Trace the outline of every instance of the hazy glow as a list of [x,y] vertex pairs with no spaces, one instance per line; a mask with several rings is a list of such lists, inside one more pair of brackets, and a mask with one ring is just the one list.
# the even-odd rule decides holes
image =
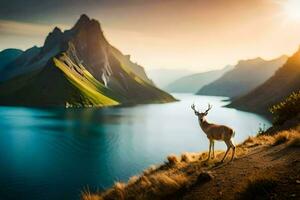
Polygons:
[[[0,50],[11,47],[24,49],[36,45],[42,45],[47,34],[54,26],[65,27],[71,27],[82,13],[86,13],[91,17],[100,21],[105,35],[111,44],[126,54],[130,54],[132,59],[148,69],[162,68],[175,69],[184,69],[192,71],[205,71],[224,67],[229,64],[234,64],[241,59],[248,59],[260,56],[265,59],[271,59],[285,54],[290,55],[298,49],[300,42],[300,0],[195,0],[191,1],[181,0],[164,1],[158,0],[91,0],[87,1],[57,0],[48,1],[49,4],[40,4],[36,6],[36,0],[27,0],[25,5],[24,1],[18,0],[9,0],[8,10],[0,6]],[[30,1],[32,6],[26,6]]]
[[284,10],[287,16],[292,20],[300,20],[300,1],[298,0],[287,0],[287,1],[283,3]]

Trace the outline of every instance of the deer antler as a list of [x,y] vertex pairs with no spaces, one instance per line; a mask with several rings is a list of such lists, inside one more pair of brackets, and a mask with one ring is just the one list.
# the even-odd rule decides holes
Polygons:
[[199,112],[195,109],[195,105],[194,102],[191,106],[192,110],[194,110],[195,112]]
[[207,116],[209,110],[213,107],[209,104],[208,105],[208,109],[204,112]]

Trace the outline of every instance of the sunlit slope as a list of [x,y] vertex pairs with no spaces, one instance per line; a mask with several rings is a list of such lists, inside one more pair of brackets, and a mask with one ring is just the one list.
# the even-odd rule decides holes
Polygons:
[[[86,105],[104,106],[117,105],[122,98],[102,85],[103,84],[98,81],[81,65],[80,67],[74,64],[69,66],[62,61],[68,62],[72,62],[65,54],[58,59],[54,58],[54,66],[60,69],[71,84],[80,91],[82,97],[84,97],[83,105],[88,106]],[[75,102],[69,102],[72,104]]]

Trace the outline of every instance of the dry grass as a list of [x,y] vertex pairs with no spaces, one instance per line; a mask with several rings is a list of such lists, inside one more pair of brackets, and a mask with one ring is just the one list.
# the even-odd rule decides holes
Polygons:
[[81,195],[81,199],[84,200],[103,200],[99,194],[94,194],[90,192],[89,188],[86,188],[82,191]]
[[[183,173],[176,173],[172,174],[164,173],[155,173],[155,174],[148,176],[143,175],[137,179],[133,182],[127,184],[121,183],[116,183],[111,189],[100,195],[100,199],[121,199],[119,200],[128,199],[158,199],[165,196],[175,193],[188,184],[189,178]],[[82,198],[88,200],[88,198]]]
[[143,174],[146,175],[150,174],[157,170],[159,167],[160,166],[151,165],[151,166],[143,171]]
[[254,136],[250,136],[242,143],[236,146],[239,147],[244,147],[249,148],[261,145],[268,145],[273,144],[274,140],[274,137],[266,135],[261,135],[256,137]]
[[[181,155],[181,161],[187,163],[202,161],[206,160],[208,156],[208,153],[206,152],[202,153],[186,152]],[[217,152],[214,153],[217,154]]]
[[130,177],[130,178],[127,183],[129,185],[135,184],[139,179],[139,176],[134,176]]
[[288,131],[282,131],[275,135],[274,136],[274,142],[273,144],[274,146],[279,145],[285,143],[289,141],[290,142],[294,140],[296,140],[294,141],[300,140],[300,135],[299,131],[295,130],[292,130]]
[[296,140],[295,143],[300,137],[300,133],[298,129],[293,129],[295,130],[287,130],[276,133],[278,134],[270,135],[261,135],[254,137],[249,137],[242,143],[237,146],[240,147],[244,147],[249,148],[261,145],[274,145],[274,146],[282,144],[287,142],[291,142],[292,140]]
[[103,199],[100,195],[88,193],[83,193],[81,199],[84,200],[103,200]]
[[171,194],[177,191],[183,187],[187,184],[188,180],[187,176],[181,173],[179,174],[175,174],[171,176],[165,173],[161,173],[154,176],[150,177],[149,181],[151,182],[152,188],[151,188],[154,192],[156,196],[161,196],[161,194],[165,195],[167,194]]

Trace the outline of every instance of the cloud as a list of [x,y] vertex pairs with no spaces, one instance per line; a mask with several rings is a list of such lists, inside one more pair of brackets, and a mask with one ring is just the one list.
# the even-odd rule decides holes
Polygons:
[[68,29],[69,27],[65,25],[56,25],[58,24],[52,25],[46,24],[28,23],[9,20],[1,20],[0,18],[0,50],[7,48],[17,48],[25,50],[26,49],[30,47],[35,45],[39,46],[43,45],[45,39],[49,32],[56,26],[60,27],[62,29]]
[[[46,36],[54,27],[54,25],[49,25],[30,23],[20,22],[16,21],[6,20],[0,20],[0,33],[1,35],[5,35],[10,34],[20,36],[39,36],[44,35]],[[67,26],[65,25],[61,25],[60,28],[67,28]]]

